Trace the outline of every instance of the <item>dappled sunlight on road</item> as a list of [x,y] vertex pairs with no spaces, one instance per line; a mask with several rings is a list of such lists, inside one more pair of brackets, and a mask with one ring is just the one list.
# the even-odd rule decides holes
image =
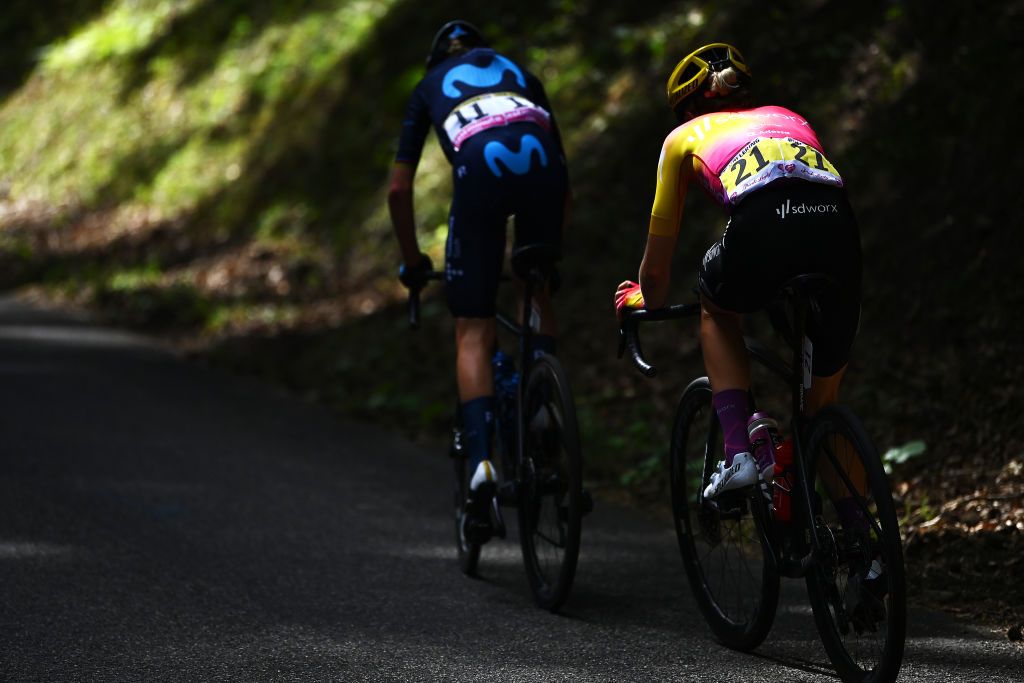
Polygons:
[[[455,542],[451,541],[447,543],[401,547],[397,546],[391,546],[382,549],[386,555],[404,558],[426,559],[452,561],[452,571],[457,571]],[[521,565],[523,561],[518,540],[514,539],[503,541],[495,538],[483,547],[480,563],[492,566],[516,566]]]
[[140,336],[124,332],[76,326],[28,325],[0,325],[0,341],[19,341],[40,342],[79,347],[102,348],[153,348],[153,340],[145,340]]
[[0,544],[0,561],[7,560],[18,560],[48,558],[66,558],[74,554],[75,550],[73,546],[55,544],[43,542],[21,541],[10,541],[2,540]]

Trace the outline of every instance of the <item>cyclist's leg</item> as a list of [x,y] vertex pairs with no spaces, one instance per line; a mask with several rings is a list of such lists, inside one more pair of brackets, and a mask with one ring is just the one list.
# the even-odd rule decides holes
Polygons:
[[706,370],[715,393],[728,390],[742,390],[745,394],[750,388],[750,363],[743,339],[741,314],[719,307],[708,296],[701,294],[701,305],[700,335],[702,352]]
[[480,318],[456,317],[455,322],[456,360],[457,385],[460,401],[464,403],[493,394],[493,382],[491,359],[496,341],[496,325],[494,317]]
[[[821,198],[819,202],[823,205],[836,207],[835,211],[826,213],[807,229],[803,241],[808,250],[809,270],[829,274],[838,285],[820,293],[817,299],[818,314],[808,319],[807,335],[813,345],[812,384],[805,397],[805,413],[811,417],[825,406],[837,402],[840,388],[858,330],[860,317],[861,259],[859,228],[843,192],[833,188],[814,188]],[[843,526],[864,531],[867,523],[841,476],[828,461],[819,464],[819,473],[840,514]],[[831,448],[840,467],[857,492],[863,495],[867,489],[867,473],[852,444],[837,433]]]
[[[828,376],[813,375],[811,387],[805,397],[805,414],[812,416],[825,406],[837,402],[840,385],[846,369],[845,363],[840,370]],[[863,494],[866,490],[866,473],[859,459],[853,451],[853,445],[837,435],[833,447],[839,464],[850,478],[856,489]],[[829,462],[819,463],[819,471],[823,481],[833,497],[845,497],[840,494],[845,488],[845,484]],[[842,512],[847,511],[846,521],[851,522],[858,519],[851,500],[849,503],[837,504],[837,508]]]
[[[751,449],[747,436],[747,423],[752,413],[749,400],[750,380],[750,363],[742,332],[742,313],[754,310],[762,304],[758,294],[765,287],[763,278],[752,284],[749,276],[758,272],[765,260],[763,230],[758,230],[760,220],[759,211],[749,211],[749,199],[731,215],[722,237],[710,247],[702,260],[698,280],[701,292],[701,307],[700,333],[702,354],[713,392],[712,401],[722,429],[725,456],[723,466],[727,476],[735,458],[742,453],[747,460]],[[746,481],[750,476],[749,472],[736,481]]]
[[493,182],[479,166],[468,163],[458,167],[454,175],[454,190],[446,249],[446,292],[448,307],[455,319],[456,371],[468,460],[476,483],[476,473],[482,471],[488,481],[494,481],[496,476],[490,464],[494,427],[495,404],[491,359],[495,344],[495,302],[504,248],[504,219]]
[[837,401],[839,390],[859,327],[862,266],[859,228],[843,189],[811,184],[800,197],[810,204],[832,209],[799,223],[797,251],[803,272],[824,273],[836,283],[817,294],[816,313],[808,317],[806,333],[813,346],[812,385],[805,397],[805,413],[811,417],[821,408]]
[[827,376],[812,375],[812,381],[810,389],[805,393],[805,414],[810,417],[817,413],[823,407],[837,402],[841,383],[847,367],[845,363],[837,372]]
[[722,428],[724,451],[724,467],[729,468],[738,454],[751,452],[746,430],[751,411],[749,399],[750,379],[749,359],[743,340],[740,314],[721,308],[713,303],[707,296],[702,294],[700,329],[701,348],[705,366],[713,391],[712,402]]
[[468,318],[460,317],[455,319],[456,353],[456,371],[462,418],[463,430],[472,480],[471,488],[476,489],[481,483],[497,481],[497,475],[491,462],[496,404],[493,387],[491,361],[495,340],[495,324],[493,318]]

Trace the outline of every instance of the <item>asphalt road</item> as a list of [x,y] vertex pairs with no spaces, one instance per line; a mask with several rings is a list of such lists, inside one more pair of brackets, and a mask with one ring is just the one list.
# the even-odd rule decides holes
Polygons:
[[[451,537],[448,459],[373,427],[344,421],[266,385],[187,364],[149,340],[0,301],[0,681],[657,681],[835,681],[815,631],[801,583],[789,582],[773,632],[754,655],[727,651],[711,638],[689,594],[670,527],[600,501],[585,526],[576,587],[560,616],[533,607],[516,543],[496,541],[484,549],[481,580],[465,579],[457,569]],[[937,613],[913,610],[902,681],[1024,681],[1024,650],[987,631]]]

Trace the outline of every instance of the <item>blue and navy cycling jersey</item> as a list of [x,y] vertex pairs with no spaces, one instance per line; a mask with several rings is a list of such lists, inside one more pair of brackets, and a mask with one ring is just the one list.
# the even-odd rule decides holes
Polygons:
[[428,131],[433,126],[446,157],[454,166],[457,155],[468,139],[484,131],[513,124],[531,124],[549,132],[561,158],[565,158],[558,130],[551,113],[551,107],[540,81],[535,76],[512,60],[488,48],[475,48],[461,55],[449,58],[429,71],[416,87],[409,102],[400,139],[396,161],[417,166]]
[[560,247],[568,178],[563,148],[546,94],[539,80],[512,60],[488,48],[476,48],[460,55],[449,57],[429,71],[413,91],[404,120],[396,162],[417,166],[427,134],[432,125],[453,172],[453,193],[445,255],[446,291],[449,308],[457,318],[492,318],[504,256],[507,217],[515,216],[515,245],[545,243]]

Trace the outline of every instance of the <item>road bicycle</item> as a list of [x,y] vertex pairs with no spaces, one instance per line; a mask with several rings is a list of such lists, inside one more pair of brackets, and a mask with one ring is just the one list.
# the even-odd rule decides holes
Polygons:
[[[456,542],[461,570],[468,575],[476,575],[482,547],[492,536],[507,537],[502,507],[516,507],[520,543],[528,582],[537,605],[556,612],[568,597],[575,575],[581,537],[582,517],[592,509],[591,497],[583,488],[581,450],[575,406],[565,370],[557,357],[547,353],[534,353],[534,337],[536,332],[533,293],[542,290],[555,274],[556,249],[540,244],[516,248],[511,257],[512,270],[523,283],[520,313],[524,325],[499,310],[496,322],[518,340],[516,356],[519,370],[514,382],[496,382],[495,393],[498,405],[495,434],[501,457],[501,483],[491,500],[471,502],[469,488],[470,472],[457,406],[450,450],[455,473],[454,508]],[[419,324],[419,288],[409,289],[409,320],[414,329]],[[425,280],[443,280],[444,272],[427,272]]]
[[[762,643],[772,626],[779,598],[780,578],[804,578],[817,627],[829,659],[844,681],[894,681],[902,663],[906,625],[905,571],[895,505],[883,465],[859,419],[849,408],[833,403],[809,418],[804,415],[804,392],[810,385],[813,348],[804,333],[808,317],[818,313],[818,296],[833,283],[825,275],[808,274],[784,284],[769,308],[770,321],[792,352],[790,363],[753,337],[744,337],[751,357],[787,383],[792,399],[789,426],[793,464],[784,477],[776,474],[770,501],[764,483],[707,500],[702,493],[723,453],[721,430],[712,402],[712,390],[707,376],[694,379],[683,392],[675,414],[670,451],[670,485],[677,538],[693,594],[714,635],[730,648],[748,652]],[[620,336],[620,357],[626,349],[641,373],[652,377],[657,370],[644,359],[637,324],[693,316],[700,312],[700,304],[681,304],[660,309],[633,311],[624,316]],[[862,522],[844,526],[837,507],[853,503]],[[779,509],[788,496],[791,518],[784,522]],[[866,588],[866,579],[874,581],[873,591]]]

